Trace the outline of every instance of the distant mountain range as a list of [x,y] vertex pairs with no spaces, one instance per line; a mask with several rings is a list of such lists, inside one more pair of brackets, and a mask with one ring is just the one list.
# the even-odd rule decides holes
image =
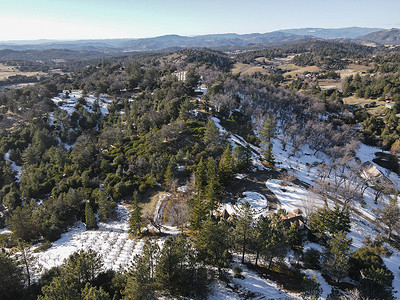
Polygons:
[[366,35],[357,38],[356,40],[358,41],[369,42],[377,44],[388,45],[400,45],[400,29],[396,29],[394,28],[392,29],[379,31],[370,33]]
[[0,49],[21,50],[34,50],[65,49],[79,51],[93,51],[106,53],[121,52],[189,48],[202,48],[204,47],[218,49],[241,49],[246,48],[251,49],[258,48],[275,43],[288,42],[306,39],[345,39],[357,42],[365,42],[389,45],[396,45],[400,44],[400,29],[394,29],[386,30],[378,28],[347,27],[335,29],[313,28],[291,29],[276,31],[267,33],[239,34],[232,33],[224,34],[215,34],[195,36],[191,37],[175,35],[168,35],[150,38],[132,39],[79,40],[75,41],[58,41],[52,40],[20,41],[0,42]]
[[384,29],[378,28],[373,28],[351,27],[347,28],[328,29],[322,28],[309,28],[291,29],[283,30],[279,31],[282,32],[299,35],[310,35],[317,38],[326,39],[348,38],[352,39],[361,36],[369,34],[373,32],[380,31]]

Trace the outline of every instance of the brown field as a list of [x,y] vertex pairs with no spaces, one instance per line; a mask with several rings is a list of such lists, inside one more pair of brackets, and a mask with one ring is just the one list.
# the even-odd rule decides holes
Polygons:
[[370,99],[358,98],[354,96],[349,97],[343,98],[343,102],[348,105],[358,105],[362,107],[363,107],[367,104],[374,102],[376,103],[376,107],[370,108],[367,109],[368,112],[375,116],[381,115],[384,114],[386,102],[382,101],[378,101],[377,99]]
[[269,72],[265,69],[259,66],[254,66],[247,64],[240,63],[236,63],[233,68],[232,71],[233,74],[237,74],[248,75],[255,74],[253,73],[259,72],[263,74],[268,74]]
[[285,71],[287,71],[285,74],[285,76],[290,75],[293,77],[294,76],[297,74],[301,74],[309,72],[317,72],[322,70],[318,67],[314,66],[309,66],[301,67],[290,63],[291,64],[285,64],[280,67]]
[[13,66],[8,66],[1,64],[0,65],[0,80],[2,80],[6,79],[10,76],[18,75],[33,76],[39,76],[46,75],[46,73],[40,72],[22,72],[17,69],[17,67]]
[[318,82],[320,87],[323,88],[328,89],[333,88],[337,88],[338,90],[342,90],[341,89],[342,84],[340,80],[324,79],[319,79]]
[[343,70],[337,71],[340,73],[341,77],[342,78],[349,77],[347,76],[353,75],[353,77],[356,73],[360,73],[361,76],[363,76],[363,72],[373,69],[373,66],[367,66],[355,64],[349,64],[347,68]]

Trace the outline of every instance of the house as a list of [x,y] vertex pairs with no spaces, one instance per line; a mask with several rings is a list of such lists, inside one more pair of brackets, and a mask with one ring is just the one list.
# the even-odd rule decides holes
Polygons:
[[296,209],[295,208],[294,213],[290,213],[290,212],[285,215],[282,215],[281,218],[282,219],[285,226],[289,227],[293,226],[297,221],[299,224],[300,228],[304,229],[304,221],[301,210],[300,209]]
[[235,213],[229,214],[225,208],[220,214],[219,214],[221,218],[230,223],[234,221],[236,218],[236,217]]
[[383,178],[384,176],[380,170],[373,164],[371,162],[367,161],[361,165],[361,176],[368,180],[372,181],[378,179]]
[[386,103],[385,108],[392,109],[394,108],[395,104],[396,103]]
[[226,209],[225,209],[220,213],[220,217],[224,219],[225,220],[227,220],[230,216],[230,214],[228,213]]

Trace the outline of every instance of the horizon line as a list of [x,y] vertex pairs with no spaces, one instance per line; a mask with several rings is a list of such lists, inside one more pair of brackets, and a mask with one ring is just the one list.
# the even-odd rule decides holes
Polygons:
[[289,30],[299,30],[312,29],[333,30],[346,29],[351,28],[374,29],[387,30],[396,29],[400,29],[396,27],[387,28],[352,26],[346,27],[311,27],[289,28],[281,29],[260,33],[262,32],[238,33],[233,32],[215,33],[209,33],[193,35],[181,35],[176,33],[172,33],[154,36],[142,37],[115,37],[93,38],[48,38],[26,39],[0,40],[0,43],[5,43],[38,42],[76,42],[83,41],[106,40],[130,40],[149,39],[168,36],[191,37],[195,37],[213,35],[225,35],[230,34],[243,35],[260,34],[264,34]]

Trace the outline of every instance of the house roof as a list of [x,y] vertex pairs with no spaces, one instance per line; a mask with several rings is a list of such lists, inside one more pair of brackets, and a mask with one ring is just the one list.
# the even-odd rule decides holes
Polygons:
[[373,164],[371,162],[367,161],[361,165],[362,170],[362,174],[365,178],[369,180],[378,178],[383,177],[383,175],[381,171]]
[[221,213],[220,215],[223,219],[227,220],[230,216],[230,215],[225,208]]

